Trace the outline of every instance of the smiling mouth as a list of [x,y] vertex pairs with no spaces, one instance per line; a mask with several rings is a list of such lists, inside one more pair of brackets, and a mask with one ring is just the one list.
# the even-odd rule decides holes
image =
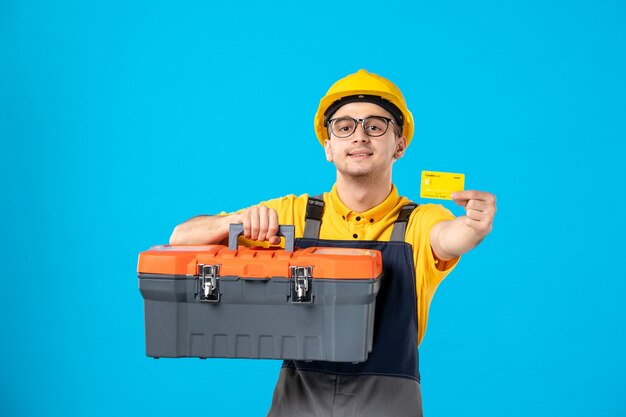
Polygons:
[[356,152],[352,152],[348,153],[348,156],[353,157],[367,157],[373,155],[373,153],[368,151],[358,151]]

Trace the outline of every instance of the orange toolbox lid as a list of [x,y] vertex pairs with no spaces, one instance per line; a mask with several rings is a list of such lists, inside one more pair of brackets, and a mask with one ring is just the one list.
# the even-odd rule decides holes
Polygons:
[[366,249],[323,247],[312,247],[289,252],[282,249],[240,247],[234,250],[222,245],[160,245],[139,254],[138,269],[139,274],[180,275],[197,275],[198,265],[219,264],[221,276],[237,276],[243,278],[254,278],[265,279],[273,277],[290,277],[290,266],[313,267],[313,279],[376,279],[382,275],[382,259],[379,251]]
[[382,257],[378,250],[350,248],[316,247],[294,250],[294,227],[290,225],[280,225],[278,234],[285,237],[285,250],[274,248],[251,248],[238,245],[238,238],[243,232],[243,224],[230,224],[228,247],[221,245],[159,245],[139,254],[138,269],[139,274],[180,275],[198,275],[198,265],[220,265],[220,276],[236,276],[249,279],[253,278],[264,279],[275,277],[290,277],[292,267],[313,267],[312,279],[376,279],[382,275]]

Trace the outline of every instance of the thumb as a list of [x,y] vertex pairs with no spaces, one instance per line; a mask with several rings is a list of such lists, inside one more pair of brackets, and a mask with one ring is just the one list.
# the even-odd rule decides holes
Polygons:
[[453,201],[458,205],[464,207],[466,206],[469,200],[467,199],[456,199],[452,198]]
[[464,207],[465,207],[469,200],[469,199],[461,197],[461,193],[459,192],[454,192],[450,194],[450,198],[458,205]]

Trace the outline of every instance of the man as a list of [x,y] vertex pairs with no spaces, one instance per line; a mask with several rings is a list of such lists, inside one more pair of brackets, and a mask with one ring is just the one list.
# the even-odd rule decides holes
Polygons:
[[403,156],[413,136],[413,118],[399,89],[385,78],[361,70],[336,82],[322,99],[315,118],[316,134],[325,151],[326,159],[336,166],[336,182],[331,191],[319,197],[289,196],[265,202],[229,215],[196,217],[176,227],[171,237],[171,244],[218,243],[227,237],[229,223],[243,223],[245,238],[278,244],[280,240],[277,234],[279,224],[294,224],[298,247],[323,246],[339,246],[376,249],[382,251],[384,275],[377,298],[373,349],[367,361],[360,364],[323,362],[285,361],[276,386],[269,416],[422,416],[418,363],[418,345],[425,332],[430,302],[438,285],[456,264],[460,256],[475,247],[491,230],[496,209],[494,196],[488,192],[462,191],[453,194],[454,201],[465,208],[466,214],[457,218],[440,205],[426,204],[417,206],[399,195],[391,180],[393,163]]

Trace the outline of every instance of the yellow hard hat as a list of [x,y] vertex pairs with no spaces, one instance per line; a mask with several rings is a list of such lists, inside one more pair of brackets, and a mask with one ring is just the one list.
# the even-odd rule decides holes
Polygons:
[[398,87],[389,80],[385,78],[362,69],[358,71],[339,80],[332,85],[320,102],[314,121],[315,131],[319,141],[324,146],[324,140],[328,139],[328,133],[326,128],[328,121],[338,108],[347,103],[358,101],[371,102],[381,106],[391,114],[402,129],[402,133],[406,138],[407,147],[413,137],[414,125],[412,114],[408,109],[404,98]]

